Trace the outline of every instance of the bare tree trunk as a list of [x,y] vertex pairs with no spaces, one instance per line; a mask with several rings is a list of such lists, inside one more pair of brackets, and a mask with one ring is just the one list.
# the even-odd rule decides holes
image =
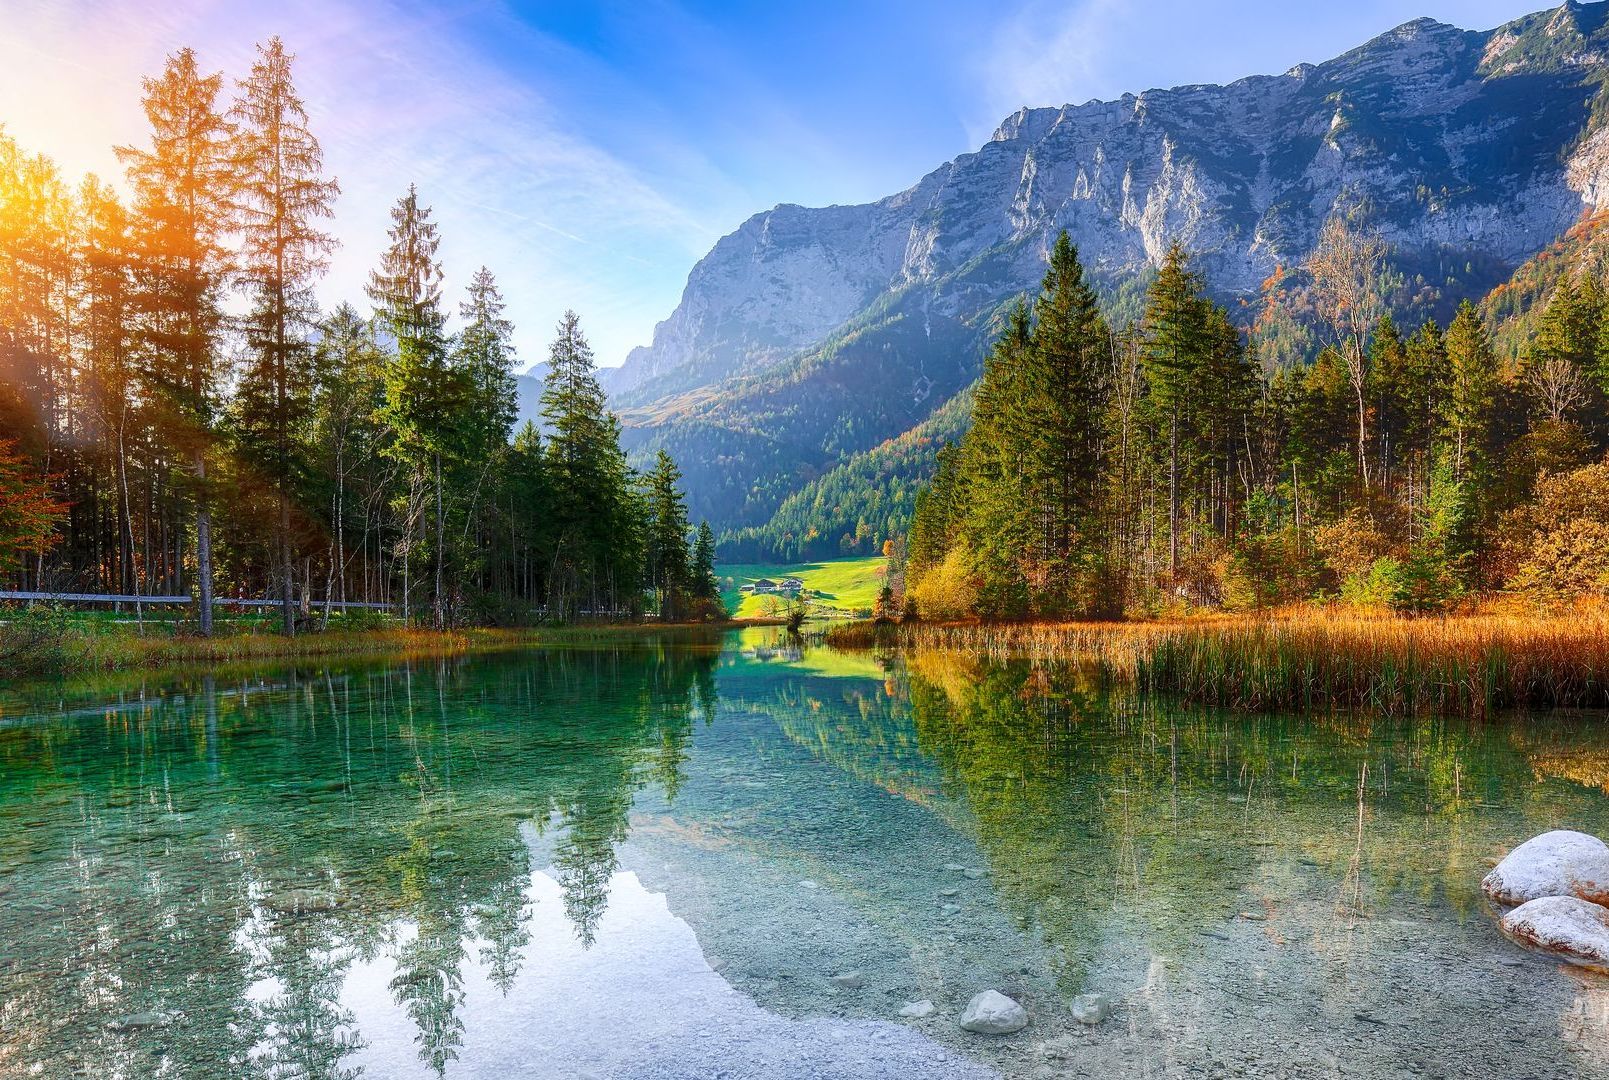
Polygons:
[[210,509],[207,504],[205,489],[206,471],[204,452],[198,451],[195,455],[195,465],[196,475],[202,489],[198,494],[196,514],[197,540],[197,568],[199,603],[199,626],[201,635],[211,637],[213,630],[213,588],[211,528]]
[[435,456],[435,529],[436,539],[434,557],[434,626],[439,630],[445,626],[443,549],[444,539],[444,527],[441,460],[439,452]]

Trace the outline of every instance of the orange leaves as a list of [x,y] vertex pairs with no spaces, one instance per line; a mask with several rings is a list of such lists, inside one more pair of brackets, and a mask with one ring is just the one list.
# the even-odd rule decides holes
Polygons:
[[34,474],[27,459],[17,452],[13,440],[0,440],[0,573],[13,569],[22,554],[43,552],[55,543],[57,531],[67,512],[67,505],[50,493],[50,478]]

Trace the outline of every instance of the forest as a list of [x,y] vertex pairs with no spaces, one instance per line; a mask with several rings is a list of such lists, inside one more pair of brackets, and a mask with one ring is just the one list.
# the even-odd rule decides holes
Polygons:
[[367,305],[320,310],[315,291],[336,242],[325,229],[339,195],[293,81],[293,58],[277,37],[260,46],[250,71],[231,87],[184,48],[143,84],[148,142],[116,148],[129,195],[93,175],[74,185],[47,159],[19,147],[0,127],[0,587],[24,592],[114,594],[140,620],[156,598],[191,597],[190,630],[210,635],[216,610],[271,599],[287,633],[328,622],[333,613],[385,607],[434,628],[473,623],[513,625],[583,616],[693,618],[719,614],[711,530],[691,530],[678,466],[663,452],[645,476],[630,470],[578,316],[566,313],[553,339],[541,400],[542,423],[516,429],[515,352],[504,300],[490,269],[476,269],[455,308],[445,294],[438,224],[412,184],[394,204],[385,254],[367,277]]
[[[1120,328],[1109,325],[1067,235],[1056,244],[1039,295],[1015,304],[983,367],[969,431],[941,451],[935,477],[918,495],[908,547],[907,609],[923,617],[1061,618],[1176,615],[1201,610],[1247,611],[1324,598],[1408,614],[1438,611],[1500,592],[1546,607],[1609,594],[1609,314],[1597,273],[1588,264],[1553,267],[1556,285],[1526,311],[1522,329],[1506,322],[1495,335],[1472,303],[1463,304],[1449,323],[1400,328],[1390,318],[1391,250],[1365,226],[1340,213],[1330,219],[1296,289],[1268,288],[1269,301],[1249,333],[1238,327],[1181,248],[1172,248],[1148,290],[1142,317]],[[1274,363],[1266,356],[1316,327],[1314,360]]]

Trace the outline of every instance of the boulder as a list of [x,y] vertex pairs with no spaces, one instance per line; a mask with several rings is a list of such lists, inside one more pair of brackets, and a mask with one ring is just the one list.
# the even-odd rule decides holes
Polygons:
[[1529,901],[1507,913],[1499,924],[1505,936],[1516,943],[1593,971],[1609,973],[1609,908],[1568,896],[1548,896]]
[[931,1015],[936,1010],[932,1000],[924,999],[919,1001],[907,1003],[899,1011],[900,1016],[906,1018],[921,1019]]
[[986,990],[976,995],[970,1000],[959,1021],[959,1026],[964,1030],[985,1034],[1009,1034],[1022,1030],[1029,1022],[1027,1013],[1019,1003],[995,990]]
[[1595,836],[1567,830],[1555,830],[1537,836],[1516,847],[1483,879],[1482,888],[1494,900],[1502,904],[1517,905],[1543,897],[1572,896],[1597,904],[1609,904],[1609,846]]

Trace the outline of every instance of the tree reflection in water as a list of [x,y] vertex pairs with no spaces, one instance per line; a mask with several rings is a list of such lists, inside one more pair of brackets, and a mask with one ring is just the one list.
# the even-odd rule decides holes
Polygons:
[[415,1025],[419,1058],[440,1076],[462,1049],[463,963],[473,940],[492,984],[505,994],[517,976],[528,937],[531,851],[518,832],[521,820],[559,831],[558,876],[576,935],[588,943],[603,912],[634,790],[649,782],[676,790],[694,717],[714,710],[713,647],[535,652],[508,660],[462,660],[251,678],[93,688],[41,708],[37,700],[6,710],[43,715],[0,731],[0,938],[13,948],[0,970],[1,1072],[47,1062],[47,1075],[146,1075],[181,1062],[192,1076],[351,1077],[356,1071],[342,1063],[364,1044],[339,996],[353,960],[388,958],[395,966],[389,989]]
[[[1075,995],[1136,957],[1129,1022],[1171,1062],[1196,994],[1223,1012],[1242,1008],[1207,985],[1230,923],[1277,938],[1280,999],[1352,1016],[1350,971],[1366,986],[1384,948],[1383,918],[1410,909],[1422,931],[1477,917],[1480,861],[1521,836],[1559,822],[1609,828],[1609,728],[1573,716],[1486,724],[1358,716],[1253,716],[1174,708],[1107,685],[1081,668],[920,653],[878,664],[866,657],[710,645],[528,652],[463,660],[53,690],[47,699],[1,704],[0,770],[0,1074],[131,1076],[355,1078],[374,1051],[396,1044],[436,1076],[470,1068],[478,1010],[557,966],[552,927],[596,958],[615,945],[602,923],[620,864],[662,876],[662,904],[708,955],[745,958],[722,972],[764,1006],[792,1016],[856,1007],[870,995],[811,995],[804,978],[777,978],[807,954],[837,972],[874,960],[916,987],[967,988],[1014,938],[1013,976],[1050,997]],[[1586,987],[1561,1022],[1580,1046],[1601,1055],[1602,991]],[[971,907],[949,923],[934,898],[960,882]],[[838,955],[845,934],[820,932],[829,915],[867,944],[863,956]],[[401,1028],[381,1035],[373,1002],[349,992],[372,987]],[[993,873],[975,884],[943,866],[953,857]],[[629,838],[633,804],[657,823]]]

